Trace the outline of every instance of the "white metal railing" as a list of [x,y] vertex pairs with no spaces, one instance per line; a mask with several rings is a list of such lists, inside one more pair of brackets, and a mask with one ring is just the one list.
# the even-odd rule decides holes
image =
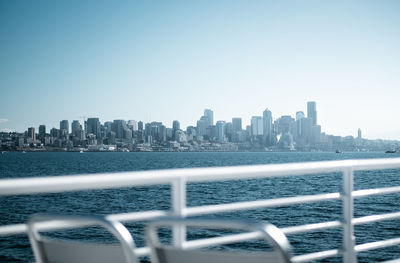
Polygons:
[[[385,194],[400,193],[400,186],[353,191],[353,177],[354,171],[400,168],[400,158],[392,158],[390,159],[371,159],[315,162],[227,167],[159,170],[155,171],[126,172],[107,174],[60,176],[50,177],[11,179],[0,179],[0,196],[63,192],[74,191],[169,184],[171,185],[171,211],[155,210],[108,215],[107,219],[127,222],[147,220],[166,215],[193,216],[233,211],[245,210],[335,200],[342,200],[342,219],[338,221],[332,221],[281,228],[285,234],[295,234],[326,229],[337,228],[343,228],[343,247],[335,249],[302,255],[294,256],[292,262],[303,262],[335,256],[342,256],[345,263],[352,263],[357,262],[356,253],[400,244],[400,238],[396,238],[356,245],[354,238],[354,225],[364,224],[386,220],[400,219],[400,212],[366,216],[358,218],[353,218],[354,198]],[[190,182],[206,182],[303,175],[340,172],[343,176],[343,190],[339,193],[332,193],[312,195],[306,195],[282,198],[190,207],[186,207],[186,184]],[[186,230],[182,228],[175,228],[173,232],[174,242],[181,247],[194,248],[209,245],[224,243],[224,238],[219,237],[190,241],[186,241]],[[0,236],[23,234],[27,231],[26,223],[0,226]],[[228,238],[239,241],[248,239],[257,235],[257,233],[236,234]],[[147,247],[136,248],[137,255],[141,256],[148,255],[149,251]],[[64,228],[80,226],[75,223],[68,225],[63,225]]]

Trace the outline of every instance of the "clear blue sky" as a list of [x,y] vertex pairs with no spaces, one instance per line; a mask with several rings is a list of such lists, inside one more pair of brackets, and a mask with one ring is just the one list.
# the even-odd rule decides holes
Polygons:
[[159,120],[170,126],[175,118],[185,127],[194,124],[206,108],[214,109],[214,120],[229,120],[233,117],[242,117],[246,125],[252,116],[261,115],[264,108],[270,108],[274,118],[284,115],[293,115],[299,110],[306,112],[306,101],[317,101],[318,121],[325,133],[341,135],[355,135],[359,127],[367,138],[400,138],[400,1],[180,1],[176,2],[158,1],[25,1],[0,0],[0,130],[12,130],[23,131],[29,126],[37,127],[41,124],[58,127],[60,119],[81,120],[80,116],[99,117],[102,122],[119,118],[147,121]]

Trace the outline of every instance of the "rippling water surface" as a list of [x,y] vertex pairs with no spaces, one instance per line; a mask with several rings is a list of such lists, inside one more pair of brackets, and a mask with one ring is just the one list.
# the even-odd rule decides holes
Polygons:
[[[24,154],[20,153],[7,153],[0,156],[0,178],[15,178],[75,174],[178,168],[281,163],[347,159],[398,157],[382,153],[346,153],[342,154],[328,153],[83,153],[28,153]],[[96,214],[100,215],[154,209],[170,209],[170,188],[166,185],[151,187],[125,188],[118,189],[23,196],[0,197],[0,225],[25,222],[30,214],[40,212],[70,214]],[[341,174],[321,174],[294,177],[220,182],[216,183],[190,183],[187,189],[187,205],[192,206],[205,204],[226,203],[234,201],[245,201],[310,194],[336,192],[341,191]],[[337,201],[309,204],[220,214],[216,217],[237,217],[268,221],[280,227],[334,220],[340,220],[341,203]],[[337,229],[289,236],[295,254],[307,253],[340,247],[341,231]],[[0,262],[34,261],[27,238],[23,235],[9,237],[0,237]],[[355,199],[355,217],[373,214],[399,211],[399,194]],[[355,227],[356,243],[362,243],[400,236],[400,221],[387,221],[379,223]],[[356,172],[354,190],[387,186],[400,185],[399,170]],[[359,262],[378,262],[400,256],[399,247],[393,247],[359,254]],[[71,235],[79,239],[86,235],[99,241],[109,238],[98,229],[88,229],[80,232],[72,231]],[[144,222],[126,224],[139,245],[144,245],[141,233]],[[341,262],[341,258],[333,258],[322,262]]]

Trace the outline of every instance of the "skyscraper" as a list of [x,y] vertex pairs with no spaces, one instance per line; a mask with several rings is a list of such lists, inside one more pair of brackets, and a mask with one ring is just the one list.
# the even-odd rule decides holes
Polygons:
[[28,137],[32,139],[34,142],[36,139],[35,129],[34,127],[30,127],[29,129],[28,127],[28,131],[27,134],[28,132]]
[[138,131],[143,131],[143,123],[144,122],[140,121],[138,123]]
[[125,120],[114,120],[112,126],[112,131],[116,133],[116,138],[121,139],[125,138],[124,137],[124,130],[127,128]]
[[357,138],[360,139],[362,139],[362,132],[360,128],[358,130],[358,134]]
[[217,133],[217,141],[222,143],[226,141],[225,129],[225,125],[226,125],[225,121],[217,121],[216,125]]
[[81,126],[78,120],[73,120],[71,126],[71,132],[73,136],[79,136],[81,128]]
[[86,134],[92,134],[96,135],[96,138],[100,138],[100,125],[99,118],[88,118],[86,122],[86,126],[87,130],[86,129]]
[[174,119],[172,127],[174,131],[179,130],[180,129],[180,125],[179,121],[175,120]]
[[201,119],[197,121],[197,125],[196,127],[197,131],[197,135],[200,136],[205,136],[206,134],[206,130],[208,125],[208,121],[205,120],[205,119]]
[[242,119],[240,118],[232,118],[232,125],[233,131],[234,133],[238,131],[241,131],[242,129]]
[[272,116],[272,112],[268,109],[266,109],[263,113],[263,133],[266,146],[267,145],[271,145],[272,143],[273,122]]
[[65,133],[68,134],[69,134],[69,124],[68,120],[63,120],[61,121],[60,122],[60,131],[65,130]]
[[210,109],[205,109],[204,112],[204,116],[207,117],[208,121],[208,126],[212,126],[213,124],[213,111]]
[[263,135],[263,118],[260,116],[253,116],[251,120],[251,135],[255,136],[262,135]]
[[128,127],[132,129],[132,131],[137,131],[138,129],[138,122],[135,120],[129,120],[128,123]]
[[317,115],[316,106],[316,102],[312,101],[311,102],[307,102],[307,118],[313,119],[312,120],[312,125],[317,125]]
[[44,137],[46,133],[46,126],[44,125],[40,125],[39,128],[39,135],[40,137]]

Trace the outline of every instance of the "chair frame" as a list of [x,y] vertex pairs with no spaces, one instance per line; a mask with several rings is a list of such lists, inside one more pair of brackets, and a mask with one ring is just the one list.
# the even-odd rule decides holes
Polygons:
[[[105,229],[113,235],[120,243],[125,256],[126,262],[138,262],[137,257],[134,251],[136,247],[133,239],[130,233],[124,225],[117,221],[112,221],[100,216],[88,216],[66,215],[40,214],[34,214],[29,220],[27,224],[29,238],[34,254],[37,263],[41,263],[45,262],[39,243],[39,241],[47,239],[40,236],[39,231],[41,230],[52,231],[56,231],[56,230],[72,224],[76,225],[77,223],[80,227],[93,226],[99,226]],[[55,223],[54,229],[50,224]],[[59,239],[63,241],[65,239]]]
[[[158,238],[157,232],[157,228],[164,226],[181,227],[191,226],[192,227],[205,227],[209,229],[234,229],[258,232],[262,233],[262,238],[272,245],[273,249],[281,253],[285,262],[290,263],[291,261],[291,247],[289,242],[284,233],[277,227],[269,223],[250,220],[220,219],[189,219],[181,217],[161,217],[149,222],[145,230],[146,240],[151,250],[152,261],[158,262],[157,256],[154,248],[172,247],[170,246],[161,244]],[[175,248],[186,250],[184,247],[172,246]],[[224,242],[224,244],[233,243],[236,241]]]

